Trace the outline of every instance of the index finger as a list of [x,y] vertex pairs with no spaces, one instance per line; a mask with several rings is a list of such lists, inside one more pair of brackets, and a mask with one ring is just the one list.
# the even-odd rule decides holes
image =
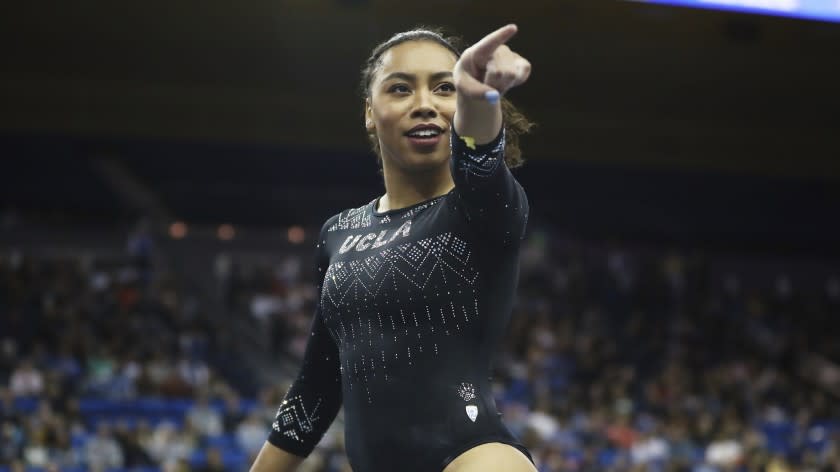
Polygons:
[[500,46],[509,40],[519,30],[515,24],[508,24],[487,35],[471,47],[475,56],[482,62],[489,61],[494,51]]

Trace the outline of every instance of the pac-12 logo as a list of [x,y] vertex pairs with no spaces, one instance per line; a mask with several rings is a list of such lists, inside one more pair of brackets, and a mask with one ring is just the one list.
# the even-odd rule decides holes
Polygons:
[[478,411],[478,410],[477,406],[473,405],[466,405],[465,409],[467,414],[467,415],[471,421],[475,422],[477,417]]

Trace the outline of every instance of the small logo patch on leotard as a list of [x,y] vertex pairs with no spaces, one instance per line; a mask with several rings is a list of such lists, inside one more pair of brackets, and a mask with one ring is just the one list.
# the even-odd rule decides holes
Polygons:
[[477,406],[473,405],[466,405],[466,407],[465,407],[467,415],[471,421],[475,422],[477,417],[478,411],[478,410]]

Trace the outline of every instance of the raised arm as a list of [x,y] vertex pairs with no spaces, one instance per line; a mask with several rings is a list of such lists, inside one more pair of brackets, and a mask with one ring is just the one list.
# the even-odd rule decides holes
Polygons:
[[504,44],[518,31],[515,25],[508,25],[491,33],[464,52],[456,64],[453,74],[458,95],[451,139],[452,152],[451,169],[462,211],[476,231],[489,243],[507,243],[522,238],[526,226],[529,208],[527,196],[504,162],[505,139],[500,101],[506,91],[525,82],[530,74],[531,64]]
[[251,469],[252,472],[292,472],[311,452],[321,439],[335,418],[342,404],[341,376],[338,349],[322,318],[320,297],[323,281],[329,262],[324,245],[326,229],[330,223],[330,219],[322,228],[319,240],[318,263],[318,299],[316,311],[310,326],[310,336],[306,346],[302,365],[296,378],[279,407],[268,438]]
[[457,102],[454,126],[459,137],[472,139],[475,145],[487,144],[497,137],[502,125],[501,96],[510,89],[525,82],[530,75],[531,67],[529,62],[504,44],[518,31],[516,25],[509,24],[489,34],[468,49],[464,51],[454,68],[453,78],[457,92]]

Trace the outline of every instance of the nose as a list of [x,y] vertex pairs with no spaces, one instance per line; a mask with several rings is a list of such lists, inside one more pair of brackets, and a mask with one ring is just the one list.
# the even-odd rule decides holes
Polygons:
[[411,113],[411,117],[414,118],[428,119],[437,117],[438,113],[432,101],[432,94],[426,91],[419,91],[415,96],[415,101],[414,108]]

